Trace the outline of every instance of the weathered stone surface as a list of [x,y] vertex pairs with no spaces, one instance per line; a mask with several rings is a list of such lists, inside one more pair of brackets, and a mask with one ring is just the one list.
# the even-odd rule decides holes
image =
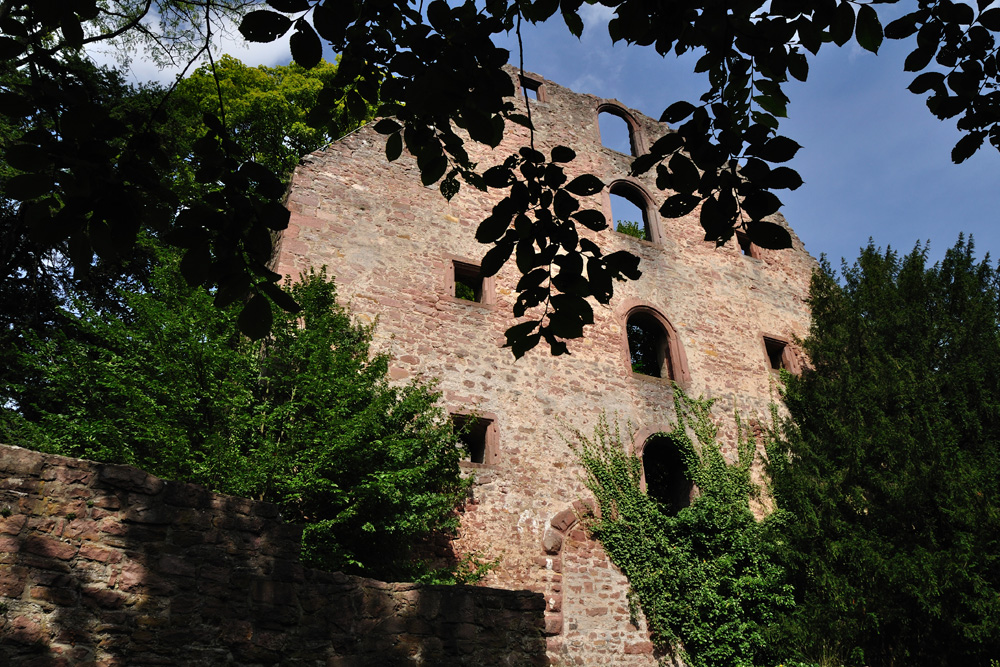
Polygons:
[[[292,219],[281,237],[277,272],[295,277],[309,266],[326,266],[337,281],[339,298],[364,322],[378,321],[376,347],[393,355],[391,378],[401,382],[416,377],[436,377],[448,411],[489,415],[496,432],[482,463],[465,463],[463,469],[477,476],[472,499],[464,514],[456,550],[502,557],[500,566],[484,580],[490,586],[536,589],[551,598],[556,576],[610,587],[574,594],[574,604],[562,604],[564,640],[549,658],[575,665],[616,661],[617,665],[654,665],[649,653],[624,653],[624,646],[649,640],[645,633],[629,630],[627,614],[586,615],[606,594],[626,592],[625,578],[612,572],[600,546],[592,543],[576,519],[593,511],[577,457],[560,435],[563,423],[589,433],[603,414],[636,432],[633,445],[639,452],[656,432],[669,431],[674,418],[672,388],[668,380],[632,373],[625,323],[632,309],[654,314],[672,330],[667,348],[675,378],[693,394],[714,397],[724,443],[735,444],[734,408],[749,417],[766,416],[778,393],[764,345],[764,336],[789,341],[808,334],[809,316],[805,298],[815,262],[792,232],[793,248],[781,252],[749,247],[747,256],[735,242],[720,249],[704,241],[697,210],[679,221],[661,218],[657,211],[668,194],[655,188],[655,171],[639,177],[627,176],[633,158],[601,145],[597,110],[607,106],[632,122],[634,143],[642,150],[669,130],[666,126],[609,100],[578,94],[532,75],[544,93],[532,106],[535,148],[547,154],[556,145],[570,145],[578,157],[566,166],[568,178],[589,171],[617,189],[631,187],[647,204],[651,241],[613,232],[580,232],[607,252],[627,251],[640,256],[641,279],[616,285],[611,305],[597,308],[583,339],[569,342],[570,355],[552,358],[543,345],[516,362],[504,344],[519,275],[512,262],[482,287],[491,297],[477,304],[454,297],[455,264],[476,266],[488,248],[475,240],[476,227],[503,195],[502,189],[484,193],[465,185],[450,202],[420,184],[414,158],[405,154],[391,164],[384,159],[384,139],[368,126],[306,158],[295,173],[288,201]],[[483,169],[502,161],[528,140],[527,130],[508,123],[505,140],[494,150],[468,144],[472,160]],[[581,207],[601,210],[609,221],[617,219],[607,192],[581,200]],[[573,626],[595,633],[599,643],[588,642]]]
[[[203,667],[222,665],[409,664],[422,655],[423,664],[459,665],[546,664],[544,600],[535,592],[381,582],[306,569],[298,561],[300,528],[281,523],[273,505],[205,493],[201,487],[168,484],[137,469],[45,455],[0,445],[0,461],[15,460],[19,470],[35,471],[21,480],[30,513],[15,514],[0,520],[0,601],[7,609],[0,617],[0,665],[187,665]],[[72,505],[82,487],[112,502]],[[191,525],[217,526],[208,531],[192,531]],[[79,512],[71,519],[65,514],[68,506]],[[107,494],[114,487],[121,496]]]

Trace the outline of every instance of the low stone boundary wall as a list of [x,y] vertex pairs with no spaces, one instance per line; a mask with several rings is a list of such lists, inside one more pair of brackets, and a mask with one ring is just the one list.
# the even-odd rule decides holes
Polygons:
[[299,562],[299,527],[281,522],[275,505],[214,494],[199,486],[165,481],[130,466],[107,465],[0,445],[0,664],[25,666],[215,665],[545,665],[544,598],[538,593],[458,586],[430,586],[382,582],[304,568]]

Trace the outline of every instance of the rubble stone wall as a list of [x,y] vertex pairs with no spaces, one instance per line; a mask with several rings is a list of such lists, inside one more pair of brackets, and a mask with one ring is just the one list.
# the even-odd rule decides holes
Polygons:
[[201,486],[164,481],[131,466],[106,465],[0,445],[0,665],[31,667],[140,665],[231,666],[265,665],[347,667],[374,665],[548,665],[543,628],[545,603],[539,593],[460,586],[423,586],[405,583],[388,583],[305,568],[298,562],[300,527],[281,522],[276,505],[210,493]]
[[[758,249],[746,256],[735,242],[719,248],[705,241],[696,210],[682,219],[664,219],[656,213],[667,194],[656,190],[654,173],[636,178],[627,175],[633,157],[601,145],[598,110],[610,108],[630,119],[640,149],[670,130],[660,123],[610,100],[579,94],[531,74],[540,84],[539,101],[531,101],[535,148],[547,154],[556,145],[573,147],[578,157],[567,166],[567,176],[593,172],[608,184],[622,180],[641,188],[650,201],[653,241],[640,240],[614,231],[584,233],[608,253],[625,249],[641,257],[642,279],[617,284],[610,307],[595,306],[595,320],[582,339],[569,342],[570,355],[551,357],[544,343],[516,362],[504,344],[519,275],[512,261],[495,278],[493,298],[477,304],[454,296],[454,261],[477,265],[487,248],[475,240],[476,229],[502,195],[496,189],[486,194],[467,185],[448,203],[435,187],[422,187],[414,158],[406,154],[390,164],[384,157],[384,139],[368,126],[307,157],[294,174],[289,201],[292,222],[281,238],[276,270],[294,277],[307,268],[325,266],[337,279],[340,301],[365,322],[377,321],[377,347],[393,355],[392,377],[398,381],[437,378],[445,406],[454,413],[476,411],[493,419],[496,435],[486,462],[465,464],[478,477],[474,495],[464,514],[457,550],[501,557],[500,567],[485,580],[491,586],[544,593],[550,659],[570,664],[653,665],[655,661],[642,620],[629,618],[625,601],[626,581],[579,528],[566,533],[553,527],[578,514],[588,496],[572,445],[574,428],[590,433],[602,415],[637,434],[634,444],[638,451],[650,435],[669,429],[674,417],[671,381],[632,372],[624,317],[634,306],[655,310],[673,328],[687,377],[682,378],[689,394],[715,398],[722,436],[733,445],[733,411],[766,419],[770,404],[778,399],[778,376],[770,369],[764,336],[790,343],[808,333],[807,283],[816,264],[793,233],[793,249],[778,251]],[[485,170],[529,142],[527,129],[508,123],[504,142],[495,150],[469,145],[471,159]],[[581,201],[613,218],[608,191]]]

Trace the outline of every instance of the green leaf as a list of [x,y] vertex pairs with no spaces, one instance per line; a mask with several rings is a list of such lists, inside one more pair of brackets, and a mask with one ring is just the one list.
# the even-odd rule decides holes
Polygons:
[[856,38],[861,47],[873,53],[877,53],[880,46],[883,40],[883,30],[875,9],[869,4],[862,4],[859,9],[857,15]]
[[245,15],[239,29],[244,38],[252,42],[272,42],[286,33],[292,25],[292,21],[288,17],[269,10],[255,10]]

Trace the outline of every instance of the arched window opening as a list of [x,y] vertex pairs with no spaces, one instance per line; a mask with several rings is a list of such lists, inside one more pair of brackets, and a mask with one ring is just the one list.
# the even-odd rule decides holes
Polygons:
[[633,372],[654,377],[673,379],[667,332],[662,324],[651,313],[639,311],[627,317],[626,328],[631,364]]
[[648,495],[661,503],[673,514],[690,505],[694,486],[687,475],[687,467],[676,444],[666,435],[654,435],[647,440],[643,449],[642,460],[646,491]]
[[644,240],[653,240],[649,220],[649,215],[646,201],[635,188],[619,181],[611,185],[609,193],[611,208],[611,217],[614,222],[614,229],[618,232]]
[[638,144],[633,124],[625,117],[623,112],[618,112],[612,107],[603,107],[598,110],[598,124],[602,145],[605,147],[627,155],[638,156]]

